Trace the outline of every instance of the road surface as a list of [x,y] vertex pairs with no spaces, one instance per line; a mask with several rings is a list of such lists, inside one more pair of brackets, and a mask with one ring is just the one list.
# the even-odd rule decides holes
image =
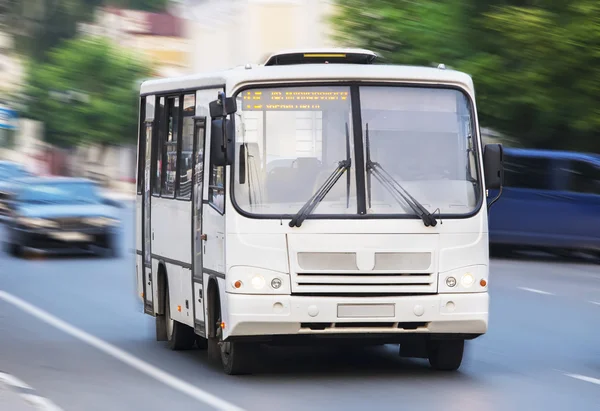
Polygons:
[[[45,398],[47,409],[70,411],[121,410],[268,410],[298,411],[303,410],[463,410],[600,410],[600,265],[533,260],[493,260],[491,266],[491,309],[489,334],[468,343],[463,366],[458,373],[437,373],[430,370],[426,360],[401,359],[393,346],[347,353],[330,350],[270,349],[259,374],[241,377],[227,376],[217,367],[208,362],[204,351],[174,352],[154,340],[153,319],[142,314],[142,308],[135,295],[134,260],[129,253],[119,259],[89,258],[16,259],[0,252],[0,376],[28,385],[27,389],[13,385],[14,392],[25,398],[29,389],[40,399]],[[124,209],[122,246],[124,250],[133,248],[132,209]],[[11,385],[0,377],[0,391]]]

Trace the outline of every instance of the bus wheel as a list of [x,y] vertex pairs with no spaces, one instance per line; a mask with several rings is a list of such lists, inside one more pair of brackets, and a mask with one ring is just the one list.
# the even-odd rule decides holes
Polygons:
[[165,302],[165,320],[166,334],[169,347],[173,350],[187,350],[192,349],[196,340],[196,336],[193,328],[174,320],[171,318],[170,305],[169,289],[167,285],[166,289]]
[[428,357],[431,367],[436,370],[445,371],[457,371],[462,362],[464,349],[464,340],[460,339],[455,340],[443,340],[429,341],[428,350]]
[[251,373],[254,360],[257,354],[257,345],[248,343],[232,341],[223,341],[221,322],[222,322],[220,310],[219,308],[216,318],[216,338],[210,338],[208,342],[208,354],[211,359],[220,361],[226,374],[231,375],[242,375]]

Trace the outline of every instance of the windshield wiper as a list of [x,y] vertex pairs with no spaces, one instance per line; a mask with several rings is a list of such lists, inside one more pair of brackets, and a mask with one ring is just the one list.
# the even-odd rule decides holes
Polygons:
[[429,211],[402,187],[398,181],[393,178],[386,170],[382,168],[380,164],[371,160],[370,151],[369,129],[367,122],[366,127],[366,158],[367,184],[369,207],[371,207],[371,175],[373,175],[392,195],[397,202],[402,205],[404,203],[408,204],[413,211],[421,218],[426,227],[432,226],[433,227],[437,225],[437,221]]
[[316,207],[325,197],[345,172],[348,172],[347,184],[347,207],[349,207],[350,177],[349,169],[351,168],[351,162],[349,142],[349,136],[348,125],[346,122],[346,160],[340,161],[337,167],[321,186],[317,190],[313,195],[293,217],[288,225],[291,227],[300,227],[309,214],[313,212]]

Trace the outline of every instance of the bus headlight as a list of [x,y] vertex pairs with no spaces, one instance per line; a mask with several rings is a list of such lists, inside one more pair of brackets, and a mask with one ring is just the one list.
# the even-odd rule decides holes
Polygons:
[[285,295],[291,293],[291,286],[289,274],[255,267],[235,266],[230,268],[226,275],[227,279],[226,284],[227,292],[238,294],[272,294]]
[[251,283],[254,288],[254,289],[259,290],[263,289],[265,285],[265,280],[263,276],[259,275],[256,275],[252,278]]
[[461,283],[463,287],[467,288],[471,287],[474,282],[474,278],[473,277],[470,273],[467,273],[463,275],[461,279]]
[[484,292],[488,291],[487,285],[488,279],[488,266],[481,264],[462,267],[439,272],[438,289],[438,293],[455,293],[478,292]]

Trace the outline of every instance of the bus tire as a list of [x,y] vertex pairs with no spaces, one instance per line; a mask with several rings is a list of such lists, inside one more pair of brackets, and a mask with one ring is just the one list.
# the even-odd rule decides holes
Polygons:
[[436,370],[443,371],[454,371],[458,370],[462,362],[464,350],[464,339],[457,339],[455,340],[443,340],[429,341],[428,348],[428,357],[431,367]]
[[252,343],[238,342],[226,342],[221,345],[221,357],[223,368],[226,374],[231,375],[243,375],[252,373],[253,369],[254,361],[258,353],[258,346]]
[[217,294],[213,295],[211,303],[213,308],[210,314],[210,318],[214,326],[215,336],[208,339],[208,356],[211,361],[215,362],[220,362],[225,373],[229,375],[242,375],[251,373],[252,369],[253,361],[257,353],[257,345],[234,341],[223,341],[223,334],[221,326],[222,321],[220,301],[218,297],[218,288]]
[[165,292],[165,315],[164,313],[166,332],[168,345],[171,350],[179,351],[180,350],[188,350],[192,349],[196,340],[196,336],[193,328],[172,319],[170,311],[170,300],[168,284],[167,284]]

